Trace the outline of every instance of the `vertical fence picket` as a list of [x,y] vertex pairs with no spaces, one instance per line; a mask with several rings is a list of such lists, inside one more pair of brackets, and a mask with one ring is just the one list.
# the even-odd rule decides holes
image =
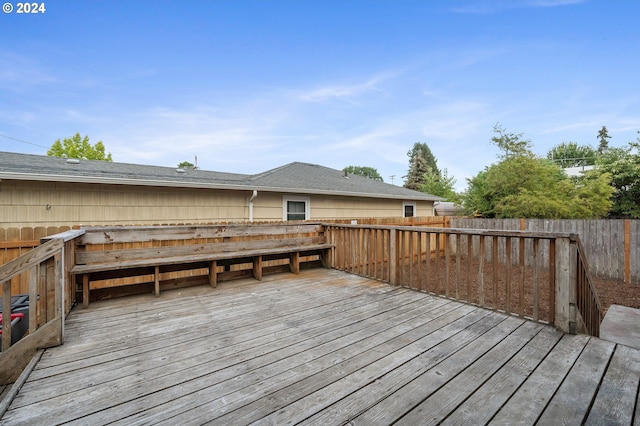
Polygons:
[[549,278],[548,280],[549,302],[549,319],[551,324],[555,324],[555,274],[556,270],[555,247],[555,240],[550,240],[549,245],[549,255],[548,274]]
[[532,254],[533,258],[532,262],[533,264],[533,281],[532,285],[533,299],[533,319],[537,321],[539,318],[539,306],[540,302],[539,293],[538,270],[538,253],[539,239],[533,239],[533,250]]
[[512,242],[511,237],[506,237],[505,246],[505,252],[506,258],[505,263],[506,267],[505,288],[505,292],[506,304],[505,309],[506,313],[511,313],[511,289],[512,267],[512,261],[511,257],[512,251]]
[[467,297],[469,301],[473,301],[472,296],[472,278],[473,280],[472,274],[473,252],[473,235],[467,235],[467,269],[466,273],[467,289]]
[[526,273],[525,258],[525,241],[523,237],[519,237],[519,266],[520,272],[519,295],[519,314],[524,317],[525,311],[524,303],[525,289],[525,277]]
[[484,252],[485,250],[485,246],[484,235],[481,235],[479,239],[480,239],[479,244],[479,252],[478,256],[479,260],[478,281],[478,292],[479,304],[482,308],[485,304],[484,293],[484,268],[485,256]]

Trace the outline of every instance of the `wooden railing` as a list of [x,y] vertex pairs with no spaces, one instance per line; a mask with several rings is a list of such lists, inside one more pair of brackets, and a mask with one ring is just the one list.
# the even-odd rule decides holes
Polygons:
[[[42,239],[42,244],[28,252],[0,267],[0,282],[2,286],[2,309],[4,314],[2,320],[2,334],[0,358],[0,384],[10,383],[14,381],[39,348],[55,346],[62,343],[64,336],[64,318],[75,302],[75,289],[70,278],[69,272],[72,262],[75,245],[74,238],[84,231],[69,231]],[[25,337],[12,344],[11,309],[11,298],[23,292],[20,286],[12,285],[12,282],[28,282],[28,314],[23,317],[26,322],[28,317],[28,332]]]
[[404,286],[553,325],[564,331],[573,333],[583,331],[597,336],[599,322],[602,316],[578,238],[575,234],[557,233],[381,226],[326,224],[327,241],[335,245],[329,261],[333,268]]
[[599,336],[600,326],[604,316],[591,276],[584,249],[579,238],[577,238],[574,243],[576,246],[576,276],[577,306],[582,318],[585,328],[590,335]]
[[622,280],[627,283],[640,284],[640,220],[624,219],[591,219],[587,220],[569,219],[496,219],[451,217],[451,227],[460,228],[505,230],[503,229],[548,232],[568,232],[579,235],[593,276],[609,279]]

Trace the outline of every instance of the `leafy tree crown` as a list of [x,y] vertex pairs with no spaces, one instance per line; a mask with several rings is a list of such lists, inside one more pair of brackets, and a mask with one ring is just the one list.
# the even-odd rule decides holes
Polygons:
[[48,156],[71,158],[106,161],[110,162],[113,161],[111,153],[106,154],[104,144],[100,141],[93,145],[90,144],[88,135],[83,137],[79,133],[77,133],[70,138],[65,138],[62,142],[60,139],[56,140],[47,152]]
[[365,177],[378,181],[383,182],[383,178],[378,172],[376,168],[365,166],[348,166],[342,169],[344,172]]

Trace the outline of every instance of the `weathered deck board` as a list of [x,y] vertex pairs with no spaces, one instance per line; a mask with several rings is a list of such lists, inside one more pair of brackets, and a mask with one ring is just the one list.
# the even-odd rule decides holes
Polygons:
[[165,292],[158,298],[146,295],[93,303],[89,309],[75,309],[68,318],[65,345],[47,351],[1,420],[0,424],[197,424],[346,424],[460,424],[551,423],[631,424],[636,410],[640,377],[640,350],[584,336],[565,335],[548,326],[336,271],[316,269],[300,273],[269,276],[263,281],[245,280],[223,283],[215,289],[204,286]]
[[591,424],[633,424],[633,414],[636,401],[634,394],[637,390],[640,379],[640,361],[637,357],[637,352],[626,346],[617,346],[615,352],[603,381],[601,385],[587,420]]

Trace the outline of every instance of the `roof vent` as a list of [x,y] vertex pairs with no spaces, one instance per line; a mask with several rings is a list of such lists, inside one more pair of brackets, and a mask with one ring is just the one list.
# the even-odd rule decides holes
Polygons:
[[68,158],[66,161],[66,163],[71,164],[80,164],[80,159],[74,158]]
[[180,173],[182,174],[186,173],[186,170],[181,168],[177,168],[179,169],[176,169],[176,173]]

